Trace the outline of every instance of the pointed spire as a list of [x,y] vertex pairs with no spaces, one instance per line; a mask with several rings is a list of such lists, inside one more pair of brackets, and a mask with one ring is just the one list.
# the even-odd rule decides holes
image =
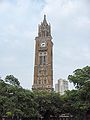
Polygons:
[[46,23],[47,25],[46,15],[44,13],[44,18],[43,23]]
[[42,23],[41,21],[41,25],[38,26],[38,36],[41,37],[51,36],[51,29],[50,24],[48,24],[46,19],[46,15],[44,13],[44,18]]
[[46,21],[46,15],[44,13],[44,21]]

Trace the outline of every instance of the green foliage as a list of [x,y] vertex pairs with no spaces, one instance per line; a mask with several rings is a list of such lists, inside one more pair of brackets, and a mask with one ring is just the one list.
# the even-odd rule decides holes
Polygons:
[[78,69],[73,72],[73,75],[69,75],[68,78],[70,82],[73,82],[76,88],[80,88],[84,86],[82,85],[84,85],[86,81],[90,80],[90,67],[88,66],[85,67],[81,69]]
[[[16,78],[12,75],[10,75],[6,76],[5,81],[1,79],[0,80],[0,116],[8,114],[6,115],[9,116],[16,116],[18,119],[21,118],[29,120],[30,119],[36,120],[40,117],[42,117],[46,120],[49,120],[50,116],[55,116],[58,118],[60,114],[70,113],[75,116],[75,119],[78,120],[82,120],[87,110],[90,109],[90,67],[88,66],[85,67],[81,69],[78,69],[73,72],[73,75],[69,75],[69,80],[74,83],[74,84],[77,89],[73,90],[69,91],[71,90],[66,91],[66,93],[62,96],[60,96],[60,94],[54,92],[40,91],[32,91],[25,89],[20,86],[20,83],[17,78]],[[9,84],[6,83],[8,82]]]
[[51,93],[45,92],[40,92],[40,95],[38,92],[38,94],[35,98],[35,100],[37,104],[37,110],[39,111],[39,115],[45,118],[46,119],[50,119],[48,118],[52,115],[53,116],[57,116],[57,117],[61,114],[62,110],[63,101],[60,95],[56,93],[52,92]]
[[[71,97],[72,97],[73,100],[74,101],[74,104],[72,104],[75,112],[76,111],[76,116],[79,116],[80,119],[83,119],[80,116],[84,116],[85,113],[86,113],[87,110],[90,109],[90,67],[89,66],[87,66],[81,69],[78,69],[73,72],[74,73],[73,75],[69,75],[68,78],[70,80],[70,82],[73,82],[76,88],[77,88],[77,90],[75,90],[76,92],[73,95],[75,95],[73,97],[72,96],[71,97],[69,97],[69,101]],[[70,91],[70,95],[72,95],[72,91]],[[68,94],[67,94],[68,95]],[[73,98],[74,98],[74,99]],[[78,118],[77,119],[78,119]]]
[[[0,115],[5,115],[6,113],[9,114],[8,111],[12,111],[12,113],[19,117],[23,117],[27,118],[34,117],[37,115],[36,107],[36,103],[34,101],[34,96],[33,92],[32,92],[29,90],[24,89],[21,87],[18,86],[21,84],[16,84],[20,82],[16,82],[17,80],[14,81],[13,79],[13,82],[11,78],[14,78],[10,76],[11,77],[6,77],[5,82],[7,78],[8,79],[10,79],[7,81],[11,83],[9,84],[5,83],[4,80],[1,80],[0,83]],[[16,83],[13,83],[14,82]]]
[[9,83],[14,86],[20,87],[20,83],[17,78],[16,78],[12,75],[7,75],[5,79],[5,81]]
[[7,117],[12,117],[13,113],[12,115],[12,112],[6,112]]

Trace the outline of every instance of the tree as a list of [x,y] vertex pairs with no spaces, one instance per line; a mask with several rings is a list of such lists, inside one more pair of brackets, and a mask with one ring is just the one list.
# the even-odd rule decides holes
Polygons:
[[5,77],[5,81],[9,83],[14,86],[20,87],[20,83],[17,78],[16,78],[12,75],[8,75]]
[[[76,102],[72,105],[74,106],[74,111],[78,111],[76,113],[78,114],[75,116],[78,116],[77,119],[81,120],[79,119],[83,119],[80,117],[83,117],[87,110],[90,109],[90,67],[88,66],[85,67],[81,69],[78,69],[73,72],[73,75],[69,75],[68,78],[70,82],[74,82],[73,83],[76,88],[77,89],[75,94],[73,95],[77,94],[78,95],[74,97],[77,98],[74,102]],[[72,92],[71,90],[71,92],[70,95]],[[70,98],[69,99],[70,101]]]
[[78,69],[73,72],[73,75],[69,75],[68,78],[70,82],[74,82],[73,83],[77,89],[83,87],[83,86],[85,83],[86,82],[89,80],[90,80],[90,66],[87,66],[81,69]]
[[57,119],[62,112],[63,100],[60,95],[60,94],[52,92],[51,93],[47,92],[42,92],[44,91],[37,93],[36,92],[35,99],[35,100],[37,104],[37,110],[39,114],[39,116],[43,117],[44,120],[49,120],[50,118],[50,116],[54,116],[55,117],[56,115]]

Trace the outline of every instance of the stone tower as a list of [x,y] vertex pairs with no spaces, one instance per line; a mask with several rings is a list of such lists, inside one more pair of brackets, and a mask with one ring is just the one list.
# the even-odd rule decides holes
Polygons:
[[34,79],[33,83],[32,90],[41,90],[52,91],[53,89],[53,45],[51,33],[51,28],[50,24],[47,23],[46,19],[46,15],[44,15],[44,19],[38,27],[38,35],[35,39],[35,58],[34,73]]

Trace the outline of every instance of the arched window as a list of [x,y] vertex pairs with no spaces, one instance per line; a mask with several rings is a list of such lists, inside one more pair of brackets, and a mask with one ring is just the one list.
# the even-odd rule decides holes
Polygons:
[[47,55],[46,52],[40,52],[39,57],[40,61],[40,65],[45,65],[47,62],[46,57],[47,59]]

